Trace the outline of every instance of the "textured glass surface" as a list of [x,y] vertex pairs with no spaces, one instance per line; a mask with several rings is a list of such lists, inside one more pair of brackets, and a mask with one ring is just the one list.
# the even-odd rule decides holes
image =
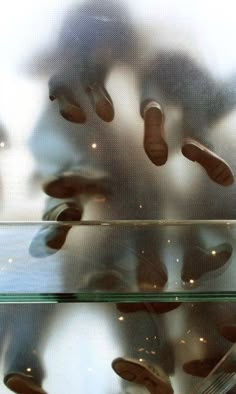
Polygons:
[[[164,222],[180,220],[230,221],[235,219],[235,111],[236,107],[235,72],[236,58],[234,48],[235,26],[233,1],[216,4],[212,0],[200,1],[195,4],[182,0],[159,2],[148,0],[138,2],[105,0],[32,2],[24,0],[19,5],[10,1],[3,5],[0,27],[1,61],[0,66],[1,99],[0,114],[0,174],[1,178],[0,221],[21,221],[27,224],[1,225],[2,260],[1,293],[31,293],[38,294],[69,293],[100,297],[105,293],[120,294],[131,293],[137,297],[162,290],[158,297],[172,292],[185,294],[233,292],[234,225],[212,226],[163,226]],[[92,225],[86,227],[32,224],[39,220],[67,222],[87,221]],[[118,225],[117,221],[132,221],[161,220],[163,225]],[[108,228],[99,225],[93,226],[93,222],[113,221]],[[203,266],[205,271],[196,274],[202,276],[201,282],[194,271]],[[213,274],[220,270],[222,275],[213,280]],[[58,252],[53,256],[51,248]],[[105,270],[107,278],[102,277]],[[96,292],[99,286],[104,288]]]
[[[195,219],[235,219],[235,185],[225,187],[212,181],[202,166],[187,159],[181,152],[184,137],[193,137],[224,159],[235,173],[236,122],[235,77],[236,54],[233,49],[235,45],[235,3],[229,0],[217,3],[212,0],[193,2],[185,0],[168,1],[140,0],[113,1],[109,0],[80,1],[76,0],[60,1],[56,0],[32,2],[28,0],[4,2],[1,13],[0,36],[1,55],[0,72],[1,93],[0,121],[3,125],[0,141],[1,207],[0,220],[40,220],[56,202],[50,197],[45,205],[46,194],[41,187],[53,176],[66,172],[83,176],[97,183],[105,181],[106,203],[104,198],[97,198],[91,193],[83,198],[83,218],[93,220],[148,219],[174,220]],[[166,165],[154,165],[143,148],[144,130],[144,121],[140,113],[140,105],[149,98],[157,100],[162,107],[165,115],[166,141],[169,149]],[[60,72],[64,75],[59,79],[65,90],[70,88],[86,114],[86,123],[73,123],[60,116],[58,100],[50,101],[49,80]],[[96,114],[86,87],[95,85],[100,76],[97,66],[105,67],[105,86],[113,101],[115,114],[112,122],[104,121]],[[68,65],[75,65],[71,73]],[[92,4],[86,13],[86,5]],[[57,203],[65,203],[63,197]],[[149,75],[154,69],[154,77]]]
[[[235,378],[236,306],[235,278],[236,216],[235,150],[236,146],[236,100],[235,1],[139,0],[20,0],[9,0],[1,5],[0,26],[0,43],[1,51],[0,74],[1,95],[0,102],[0,346],[1,350],[0,379],[0,393],[41,394],[79,393],[114,394],[235,394]],[[125,361],[124,380],[113,371]]]
[[[81,392],[89,394],[95,391],[99,394],[136,393],[149,393],[143,385],[139,385],[121,378],[112,370],[112,361],[120,357],[135,358],[144,364],[148,363],[165,371],[165,375],[169,376],[175,394],[189,394],[202,384],[204,379],[231,348],[236,335],[234,322],[236,309],[235,303],[219,303],[185,303],[181,305],[169,305],[169,311],[160,314],[160,304],[150,303],[131,304],[91,303],[48,305],[26,305],[20,304],[12,305],[0,305],[1,325],[0,337],[2,352],[2,360],[0,372],[0,387],[3,394],[10,392],[1,381],[14,372],[31,375],[46,392],[52,394],[70,392]],[[232,353],[224,373],[235,372],[235,357]],[[217,391],[213,394],[220,394],[224,391]],[[136,309],[131,308],[135,305]]]
[[204,393],[217,391],[223,394],[228,393],[231,388],[235,387],[236,381],[236,375],[234,371],[235,359],[235,352],[236,348],[235,343],[231,348],[222,358],[207,377],[197,386],[192,394],[197,393]]
[[[193,222],[123,221],[90,222],[72,222],[2,223],[0,227],[1,239],[0,266],[0,302],[9,301],[55,301],[78,301],[161,300],[180,300],[228,299],[235,299],[235,223],[231,221]],[[59,251],[55,248],[55,239],[66,238],[63,246]],[[50,244],[51,234],[55,235],[54,243]]]

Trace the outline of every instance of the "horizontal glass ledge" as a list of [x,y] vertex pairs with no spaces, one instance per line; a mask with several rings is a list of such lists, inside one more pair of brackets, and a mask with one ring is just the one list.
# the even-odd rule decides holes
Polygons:
[[40,294],[32,293],[4,293],[0,294],[0,304],[32,303],[51,303],[49,304],[58,303],[110,303],[148,303],[152,302],[159,303],[172,303],[207,302],[236,302],[236,292],[196,292],[192,293],[188,292],[180,292],[174,293],[170,292],[162,293],[133,293],[129,292],[125,293],[99,292],[100,293],[92,292],[81,293],[81,292],[68,294],[62,293],[44,293]]
[[77,226],[114,226],[147,226],[194,226],[198,225],[211,226],[228,226],[236,226],[236,220],[211,220],[176,220],[171,220],[167,219],[161,220],[150,219],[146,220],[142,220],[92,220],[70,221],[65,221],[61,222],[57,221],[0,221],[0,226],[5,225],[19,226],[20,225],[25,226],[50,225],[58,225],[58,223],[66,225]]
[[236,300],[235,280],[236,276],[235,260],[236,240],[236,221],[224,220],[174,221],[136,220],[118,221],[46,222],[0,222],[0,303],[37,302],[155,302],[220,301]]

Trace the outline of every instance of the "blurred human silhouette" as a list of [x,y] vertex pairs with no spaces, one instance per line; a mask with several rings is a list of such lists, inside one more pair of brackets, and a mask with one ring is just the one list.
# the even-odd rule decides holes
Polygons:
[[[38,173],[43,177],[48,174],[48,178],[44,183],[43,190],[53,199],[48,200],[44,216],[44,220],[80,220],[83,213],[84,200],[89,200],[97,195],[116,194],[120,191],[128,197],[126,190],[114,185],[116,174],[120,174],[120,179],[127,179],[127,184],[135,167],[122,157],[118,157],[116,167],[113,162],[100,163],[110,154],[110,150],[121,152],[124,146],[118,143],[119,138],[108,141],[107,137],[109,130],[100,124],[102,147],[104,155],[99,164],[91,161],[91,150],[87,150],[87,159],[82,146],[92,132],[87,130],[93,128],[94,137],[98,135],[96,118],[91,107],[91,93],[95,110],[104,121],[104,113],[111,114],[112,102],[104,86],[107,76],[117,62],[123,62],[142,70],[140,87],[141,93],[141,112],[145,119],[145,133],[144,144],[147,154],[155,155],[155,143],[160,139],[162,147],[158,154],[161,160],[163,146],[165,152],[163,165],[167,158],[167,145],[164,138],[164,119],[162,110],[158,102],[153,103],[157,96],[173,103],[183,111],[183,129],[188,135],[207,134],[207,126],[218,119],[234,107],[235,95],[230,84],[220,83],[212,78],[209,73],[191,59],[188,55],[162,51],[150,62],[139,64],[143,54],[138,54],[137,36],[125,7],[112,1],[104,1],[95,2],[91,0],[71,10],[63,23],[56,47],[48,57],[44,60],[48,68],[47,72],[52,74],[49,84],[51,100],[58,99],[60,111],[65,119],[77,123],[87,122],[85,128],[82,124],[78,130],[80,137],[77,146],[80,154],[72,158],[71,145],[77,143],[75,128],[73,138],[70,130],[63,138],[61,133],[55,138],[52,132],[43,134],[42,130],[36,132],[31,144],[32,152],[39,166]],[[62,248],[71,226],[55,226],[53,233],[51,227],[44,227],[36,243],[32,244],[31,251],[33,255],[44,253],[46,255]],[[199,155],[202,165],[214,172],[224,162],[211,152],[209,156],[205,151]],[[229,171],[226,175],[225,183],[233,183],[232,171],[226,166]],[[48,120],[50,108],[56,119],[55,106],[51,105],[43,116]],[[152,215],[150,206],[150,213],[145,215],[142,209],[143,218],[163,218],[158,214]],[[48,128],[47,122],[40,121],[37,129]],[[212,260],[208,252],[201,249],[203,258]],[[133,139],[126,135],[126,144],[130,140],[130,146],[134,145]],[[97,145],[91,139],[91,146],[97,152]],[[66,127],[57,122],[51,127]],[[48,143],[47,153],[43,142],[47,139]],[[110,217],[121,219],[120,215],[115,214]],[[56,148],[53,154],[51,140]],[[45,239],[49,249],[45,251]],[[149,174],[149,185],[153,182]],[[225,166],[221,175],[224,179]],[[95,88],[90,89],[91,81]],[[125,172],[120,170],[126,165]],[[78,196],[82,196],[83,204]],[[42,161],[47,162],[43,167]],[[162,211],[159,206],[157,212]],[[83,131],[88,136],[83,136]]]
[[[34,237],[30,246],[30,255],[40,258],[61,251],[73,224],[64,222],[80,221],[88,209],[92,211],[94,220],[163,219],[164,202],[160,195],[161,179],[153,176],[151,163],[144,161],[142,149],[131,136],[111,124],[115,112],[112,99],[106,89],[106,80],[113,67],[119,62],[132,63],[136,55],[136,38],[129,19],[120,6],[113,3],[91,1],[74,10],[64,22],[55,52],[51,54],[51,69],[49,84],[49,95],[53,103],[47,105],[33,132],[30,142],[30,148],[36,161],[37,172],[43,181],[43,190],[48,196],[43,216],[45,222],[52,220],[59,222],[54,225],[46,223]],[[162,98],[173,103],[183,111],[183,126],[185,137],[194,137],[205,145],[192,140],[185,141],[182,151],[189,159],[198,161],[216,183],[227,186],[233,183],[233,176],[230,167],[207,147],[207,127],[229,112],[234,107],[234,96],[225,84],[219,84],[186,56],[165,53],[161,53],[152,64],[148,64],[143,77],[141,112],[145,123],[145,136],[144,147],[153,164],[162,165],[167,159],[168,150],[164,135],[164,120]],[[75,270],[65,269],[63,273],[64,289],[106,291],[127,290],[129,275],[134,273],[135,279],[132,283],[132,291],[162,291],[167,284],[168,274],[160,252],[164,248],[163,237],[157,228],[129,229],[105,229],[104,225],[96,239],[96,232],[88,231],[86,245],[78,243],[76,251],[78,259]],[[195,249],[185,251],[182,279],[187,283],[193,279],[196,285],[207,270],[216,271],[227,263],[232,253],[232,246],[224,241],[214,249],[217,255],[214,259],[209,249],[202,246],[198,231],[190,236],[186,235],[186,240],[194,241]],[[14,354],[14,363],[6,363],[5,383],[15,391],[19,393],[19,385],[32,394],[43,393],[40,360],[37,360],[39,372],[33,376],[20,365],[22,352],[21,345],[26,349],[31,349],[31,343],[42,339],[37,331],[33,341],[28,333]],[[130,359],[120,358],[113,368],[128,367],[135,372],[141,369],[147,379],[147,387],[151,390],[159,385],[165,394],[173,393],[167,373],[162,372],[162,360],[152,358],[145,364],[139,364],[137,352],[133,352]],[[146,330],[145,320],[143,316],[136,318],[136,310],[131,327],[139,326]],[[33,330],[28,320],[26,333]],[[197,268],[194,263],[197,257],[201,263]],[[136,340],[142,344],[140,338],[141,332],[137,333]],[[128,345],[130,336],[131,330],[126,340]],[[154,307],[154,312],[160,314],[159,310]],[[160,367],[152,369],[157,363]],[[58,113],[58,104],[62,118]]]
[[141,114],[144,119],[144,149],[151,162],[158,166],[166,164],[168,155],[168,147],[165,137],[164,122],[165,114],[165,101],[170,102],[182,110],[183,118],[183,137],[182,152],[185,157],[200,164],[212,180],[222,186],[230,186],[234,181],[234,175],[228,163],[213,152],[214,147],[208,142],[208,129],[211,124],[216,122],[235,108],[235,77],[228,81],[223,81],[213,78],[208,70],[203,67],[186,53],[165,51],[159,51],[151,60],[147,59],[144,66],[143,57],[138,35],[133,26],[131,18],[123,5],[104,0],[98,1],[90,0],[70,11],[63,23],[57,44],[48,57],[43,55],[38,64],[45,63],[43,70],[47,69],[51,75],[49,81],[49,99],[58,101],[60,113],[66,120],[77,123],[85,123],[88,116],[82,102],[82,96],[86,93],[98,117],[107,122],[111,122],[114,118],[115,111],[112,100],[105,86],[108,77],[115,65],[120,64],[128,64],[135,74],[138,74],[142,81],[140,85],[141,97]]

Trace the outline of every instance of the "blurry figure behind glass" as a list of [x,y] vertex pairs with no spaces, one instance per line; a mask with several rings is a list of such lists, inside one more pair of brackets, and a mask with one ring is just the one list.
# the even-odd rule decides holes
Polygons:
[[[150,162],[146,162],[140,146],[129,133],[123,133],[117,126],[112,128],[97,117],[94,112],[83,84],[88,82],[87,76],[95,75],[97,79],[102,66],[107,73],[117,60],[129,62],[134,53],[130,48],[135,48],[135,35],[125,12],[121,12],[120,8],[112,2],[87,2],[78,9],[72,11],[64,23],[55,53],[51,55],[51,64],[56,67],[63,67],[62,75],[55,70],[54,76],[64,83],[73,76],[71,86],[74,99],[86,113],[86,124],[77,125],[66,116],[60,117],[57,112],[57,102],[49,105],[36,126],[30,142],[30,147],[36,162],[37,170],[43,180],[43,189],[49,197],[43,217],[44,220],[71,221],[81,221],[85,205],[100,201],[100,208],[94,211],[93,219],[103,220],[140,219],[163,219],[163,202],[160,196],[161,179],[153,176],[152,166]],[[230,96],[228,91],[224,94],[213,79],[187,56],[171,54],[163,51],[151,64],[147,63],[141,82],[142,106],[147,100],[154,99],[160,91],[164,99],[168,100],[181,107],[183,114],[183,128],[189,130],[184,124],[187,118],[192,132],[205,131],[208,123],[233,108],[234,96]],[[72,226],[59,224],[56,226],[44,226],[32,241],[30,252],[33,256],[42,257],[55,253],[62,248]],[[199,235],[196,231],[194,244],[199,248],[195,251],[205,267],[214,271],[226,264],[232,253],[231,245],[224,243],[215,248],[219,252],[214,260],[208,250],[198,244]],[[151,135],[151,144],[156,144],[155,135],[162,132],[164,126],[162,112],[158,103],[153,106],[149,102],[146,107],[145,128],[145,136]],[[167,273],[159,257],[159,253],[153,252],[160,268],[158,275],[159,279],[157,288],[163,288],[167,281]],[[145,262],[150,260],[141,255],[138,277],[144,277],[147,269]],[[59,88],[59,95],[67,108],[68,103],[64,96],[68,90],[66,84]],[[134,242],[140,254],[145,249],[142,238],[138,236]],[[147,280],[137,280],[153,288],[155,282],[149,274]],[[112,52],[111,56],[103,56],[103,45],[105,41]],[[202,272],[195,272],[195,278],[191,269],[191,279],[198,279],[204,272],[204,268]],[[148,119],[149,110],[153,110],[154,122]],[[92,26],[95,35],[93,41],[88,32]],[[184,266],[182,277],[185,282],[188,273]],[[78,111],[74,106],[69,104],[69,108]],[[79,83],[75,83],[77,77],[82,78]],[[205,97],[205,84],[209,95]],[[149,234],[149,244],[154,235]],[[167,146],[162,134],[161,141]],[[132,148],[132,161],[129,155]],[[157,124],[156,117],[161,115]],[[65,64],[65,59],[72,61]],[[146,252],[150,259],[150,251]],[[96,56],[95,62],[93,56],[95,52]],[[58,95],[52,94],[53,99]],[[143,238],[147,238],[147,231]],[[161,241],[158,236],[159,247]]]
[[[37,163],[37,169],[43,180],[43,189],[49,197],[43,216],[44,220],[69,221],[80,221],[88,203],[96,206],[94,219],[102,220],[129,219],[151,219],[161,217],[163,204],[159,194],[158,182],[153,180],[150,163],[142,165],[143,152],[128,134],[123,140],[120,132],[101,121],[112,122],[114,115],[114,110],[112,100],[105,87],[106,78],[116,62],[130,62],[134,52],[133,31],[126,19],[125,13],[118,11],[118,7],[109,2],[107,9],[104,3],[87,3],[69,16],[62,30],[59,45],[52,57],[52,76],[49,82],[50,98],[55,102],[48,106],[37,124],[30,142],[30,146]],[[134,254],[134,261],[137,265],[137,290],[147,291],[162,290],[166,284],[168,278],[166,268],[160,257],[161,238],[154,230],[141,231],[138,236],[124,230],[119,238],[113,229],[100,242],[88,237],[87,259],[82,256],[81,245],[78,245],[78,273],[83,264],[88,262],[86,283],[84,287],[113,291],[118,288],[124,290],[123,277],[117,267],[123,259],[123,273],[134,270],[130,265],[130,255]],[[47,256],[60,250],[64,244],[72,225],[60,223],[56,226],[45,225],[34,238],[30,247],[31,254],[36,257]],[[162,136],[163,116],[159,101],[153,107],[149,105],[144,112],[146,133],[160,133],[166,149],[166,144]],[[83,283],[80,276],[73,272],[64,274],[65,287],[73,273],[74,281],[79,280]],[[163,387],[172,392],[168,379],[163,375]],[[99,272],[91,274],[91,264],[95,260]],[[223,266],[232,253],[231,249],[220,262]],[[185,109],[185,101],[181,94],[177,101]],[[173,76],[164,74],[163,79],[167,85]],[[171,91],[164,87],[164,95],[171,100]],[[188,103],[195,107],[194,97],[189,97]],[[183,96],[188,94],[188,85],[183,87]],[[204,115],[205,107],[197,111],[200,117]],[[139,370],[140,364],[135,361],[130,362]],[[128,57],[124,56],[123,46],[127,49]],[[57,103],[63,117],[59,117]],[[194,114],[189,117],[194,125]],[[184,60],[185,67],[189,59]],[[113,249],[106,247],[110,243]],[[97,250],[101,251],[98,259]],[[157,141],[153,138],[154,147]],[[149,99],[149,93],[144,97]],[[154,111],[154,123],[152,117]]]
[[170,102],[182,110],[183,116],[183,139],[182,152],[185,157],[200,164],[212,180],[222,186],[229,186],[235,181],[231,168],[221,157],[216,155],[207,141],[208,127],[235,108],[236,97],[235,90],[235,78],[225,82],[215,80],[208,71],[187,54],[174,52],[161,51],[152,57],[151,61],[144,59],[143,49],[139,38],[126,9],[116,2],[104,0],[98,1],[90,0],[70,11],[62,26],[57,45],[48,56],[42,55],[38,60],[39,65],[47,73],[51,75],[49,82],[49,96],[52,101],[57,100],[61,115],[69,121],[77,123],[85,123],[88,118],[88,113],[85,109],[82,96],[86,93],[97,115],[105,122],[112,122],[115,112],[112,99],[107,91],[105,86],[107,78],[116,64],[125,64],[130,66],[134,73],[141,74],[141,115],[144,119],[144,149],[153,164],[160,166],[166,163],[168,155],[168,147],[165,137],[164,125],[165,109],[162,103]]

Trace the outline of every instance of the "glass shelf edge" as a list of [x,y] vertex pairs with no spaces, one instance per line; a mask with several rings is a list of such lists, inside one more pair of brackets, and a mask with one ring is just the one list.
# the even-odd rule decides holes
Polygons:
[[0,221],[0,225],[42,225],[58,225],[58,223],[71,225],[74,226],[104,226],[108,225],[115,226],[113,225],[120,226],[129,226],[133,225],[138,226],[149,225],[172,226],[202,225],[236,225],[236,220],[226,220],[228,219],[220,220],[158,220],[153,219],[149,220],[106,220],[100,221],[102,220],[96,221],[92,220],[86,221],[62,221],[64,222],[56,221]]
[[236,292],[203,292],[187,293],[187,294],[178,292],[174,293],[168,293],[163,294],[143,293],[104,293],[56,294],[27,294],[20,293],[22,294],[0,294],[0,304],[11,303],[75,303],[98,302],[114,303],[127,302],[137,302],[141,303],[150,302],[221,302],[236,301]]

